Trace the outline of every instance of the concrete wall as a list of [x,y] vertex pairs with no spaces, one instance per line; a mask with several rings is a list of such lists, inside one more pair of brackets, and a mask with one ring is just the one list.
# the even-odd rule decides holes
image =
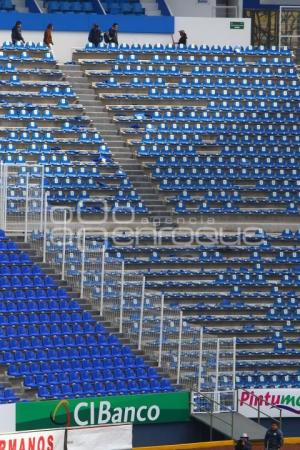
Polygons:
[[188,17],[214,17],[215,13],[216,0],[203,0],[200,2],[197,0],[166,0],[171,13],[175,16]]
[[[183,29],[188,33],[188,43],[203,44],[214,45],[212,44],[225,45],[250,45],[250,19],[243,19],[246,27],[242,30],[230,30],[230,19],[213,18],[179,17],[175,17],[175,32],[178,37],[178,30]],[[73,51],[77,48],[81,49],[84,48],[87,42],[87,32],[74,32],[54,31],[53,35],[54,45],[53,51],[55,56],[59,62],[66,62],[71,60]],[[119,42],[134,43],[158,43],[167,44],[171,42],[171,34],[137,33],[120,33],[119,38]],[[24,26],[23,34],[26,41],[40,42],[43,38],[43,31],[27,31]],[[4,30],[0,30],[0,42],[10,39],[11,33],[9,29]]]
[[238,21],[244,21],[244,29],[230,29],[230,22],[237,20],[237,19],[218,18],[184,17],[175,17],[175,28],[176,32],[181,29],[185,30],[188,36],[188,42],[191,43],[213,45],[247,45],[251,44],[251,19],[238,19]]

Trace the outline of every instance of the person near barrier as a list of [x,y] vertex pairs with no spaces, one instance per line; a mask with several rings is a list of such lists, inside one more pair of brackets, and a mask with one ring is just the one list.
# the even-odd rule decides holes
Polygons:
[[278,450],[282,448],[284,443],[283,434],[281,430],[279,429],[277,421],[273,421],[271,425],[271,426],[266,433],[264,443],[265,450]]
[[235,450],[252,450],[252,444],[250,440],[249,439],[248,435],[245,433],[243,433],[239,440],[237,442],[235,446]]
[[101,30],[100,29],[98,24],[94,24],[89,33],[88,40],[91,43],[95,45],[96,48],[102,40]]
[[11,38],[12,42],[14,45],[19,42],[21,42],[25,43],[25,41],[22,35],[22,25],[21,21],[17,21],[13,28],[12,27]]
[[179,33],[180,36],[178,42],[175,42],[174,38],[172,35],[172,40],[174,45],[181,45],[186,46],[187,44],[187,35],[184,30],[180,30]]
[[53,49],[52,48],[54,44],[53,43],[52,35],[53,29],[53,25],[49,23],[44,32],[44,36],[43,41],[45,45],[49,47],[49,49]]
[[104,35],[105,42],[109,44],[109,43],[113,43],[117,45],[118,45],[118,24],[116,23],[114,23],[111,27]]

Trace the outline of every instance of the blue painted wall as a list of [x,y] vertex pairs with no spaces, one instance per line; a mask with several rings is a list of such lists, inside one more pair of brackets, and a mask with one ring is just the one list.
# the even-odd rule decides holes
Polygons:
[[280,6],[276,5],[261,5],[260,0],[244,0],[244,8],[247,9],[254,9],[273,10],[278,10]]
[[[170,445],[200,442],[204,442],[209,440],[209,427],[201,422],[191,419],[191,422],[165,424],[141,425],[135,425],[133,428],[133,447],[137,447],[163,445]],[[222,440],[227,438],[217,431],[213,431],[213,440]]]
[[103,31],[107,30],[114,22],[119,23],[119,29],[120,33],[151,33],[170,34],[174,33],[174,17],[170,16],[125,16],[123,15],[115,16],[110,15],[63,13],[45,14],[23,13],[10,12],[12,13],[0,13],[0,29],[10,30],[17,20],[22,20],[24,34],[26,30],[31,31],[40,31],[44,30],[48,23],[53,23],[55,31],[60,31],[71,32],[69,31],[87,32],[93,23],[98,23]]

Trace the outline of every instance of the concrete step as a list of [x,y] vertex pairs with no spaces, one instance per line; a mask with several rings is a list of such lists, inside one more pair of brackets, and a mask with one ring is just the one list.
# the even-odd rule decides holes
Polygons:
[[79,100],[85,109],[87,114],[92,122],[92,126],[97,129],[111,150],[113,157],[127,173],[135,188],[140,188],[141,197],[145,204],[156,217],[160,214],[166,215],[170,214],[165,204],[161,199],[155,185],[151,182],[146,174],[142,165],[133,155],[132,148],[128,147],[126,143],[128,137],[124,135],[119,135],[119,125],[113,122],[111,115],[107,110],[105,105],[96,94],[87,77],[82,77],[83,73],[80,66],[64,65],[62,69],[68,77],[68,81],[70,82],[78,96]]
[[76,71],[82,73],[81,68],[82,67],[78,64],[62,64],[58,66],[61,67],[59,68],[65,72],[72,72]]

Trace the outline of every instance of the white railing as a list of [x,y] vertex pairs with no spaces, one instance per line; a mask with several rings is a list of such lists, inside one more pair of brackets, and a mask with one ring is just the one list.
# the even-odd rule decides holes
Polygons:
[[20,234],[24,235],[24,241],[27,242],[28,235],[31,230],[37,227],[41,230],[43,226],[44,200],[44,167],[40,165],[20,164],[5,164],[1,161],[0,166],[0,227],[9,234]]
[[39,227],[31,233],[32,244],[43,256],[43,260],[52,266],[62,279],[68,281],[73,288],[79,292],[81,298],[87,298],[97,309],[103,318],[110,321],[119,331],[125,335],[156,362],[160,368],[171,374],[176,383],[197,391],[227,391],[235,388],[235,338],[221,338],[205,334],[200,326],[192,325],[180,307],[172,308],[167,304],[163,294],[159,292],[148,292],[146,288],[146,279],[141,271],[128,270],[120,253],[117,258],[111,256],[109,240],[100,235],[92,235],[86,228],[75,231],[73,226],[68,226],[69,213],[67,209],[56,208],[52,211],[44,200],[46,210],[43,231]]

